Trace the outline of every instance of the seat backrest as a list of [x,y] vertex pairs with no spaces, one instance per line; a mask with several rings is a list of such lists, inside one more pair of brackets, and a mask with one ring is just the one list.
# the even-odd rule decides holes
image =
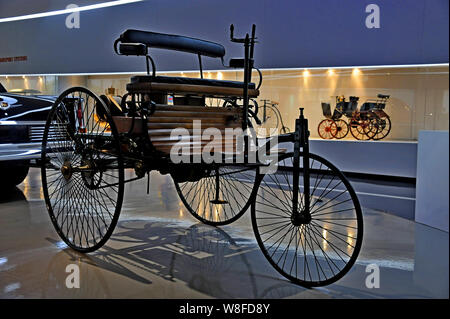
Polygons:
[[348,102],[348,103],[344,109],[343,112],[347,117],[351,117],[356,110],[357,108],[358,103],[358,99],[351,99],[350,97],[350,102]]
[[360,111],[369,111],[375,108],[376,103],[372,102],[366,102],[361,106]]
[[327,118],[331,118],[331,107],[329,103],[326,103],[322,102],[321,104],[322,106],[323,116]]
[[347,102],[343,101],[336,104],[336,107],[333,113],[332,119],[336,120],[341,118],[343,114],[345,109],[347,106],[349,102]]
[[121,54],[117,49],[117,43],[130,43],[143,44],[149,47],[180,51],[216,58],[223,58],[225,54],[225,48],[221,45],[217,43],[184,36],[165,34],[147,31],[128,29],[120,35],[120,37],[115,41],[114,46],[116,53]]

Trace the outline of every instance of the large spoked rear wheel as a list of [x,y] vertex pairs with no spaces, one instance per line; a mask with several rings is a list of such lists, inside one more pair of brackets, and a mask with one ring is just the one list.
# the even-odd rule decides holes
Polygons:
[[103,101],[90,91],[81,87],[75,87],[67,90],[61,94],[55,102],[49,114],[45,128],[42,146],[42,166],[41,170],[44,196],[51,220],[58,234],[69,247],[81,252],[91,252],[101,247],[111,235],[116,225],[121,208],[124,190],[124,176],[123,161],[120,149],[119,137],[116,128],[109,112]]
[[[278,163],[278,168],[276,174],[258,175],[258,181],[260,185],[251,211],[252,223],[257,241],[264,255],[276,270],[285,277],[296,283],[307,287],[327,285],[338,280],[347,273],[355,262],[361,247],[363,235],[363,220],[359,201],[350,183],[338,169],[326,160],[314,154],[310,154],[309,164],[310,168],[310,220],[295,218],[293,212],[293,172],[292,168],[293,154],[289,153],[281,157]],[[304,211],[305,205],[303,186],[303,167],[302,163],[299,175],[299,197],[298,212]]]
[[370,122],[367,118],[363,118],[360,116],[354,116],[350,121],[349,128],[350,126],[350,132],[353,137],[358,140],[369,140],[370,138],[371,132],[373,128]]
[[217,226],[229,224],[241,217],[250,206],[252,198],[256,191],[256,178],[257,166],[227,165],[221,165],[214,168],[209,169],[205,176],[199,180],[193,181],[178,182],[174,180],[175,186],[180,198],[189,212],[197,219],[206,224]]
[[374,140],[380,140],[384,138],[390,133],[391,129],[391,121],[389,116],[385,115],[385,116],[376,117],[374,124],[376,131],[372,138]]

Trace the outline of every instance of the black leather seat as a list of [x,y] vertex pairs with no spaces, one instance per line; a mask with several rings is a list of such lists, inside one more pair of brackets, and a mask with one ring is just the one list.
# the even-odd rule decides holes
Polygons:
[[116,42],[127,43],[139,43],[144,44],[149,47],[173,50],[187,52],[215,58],[223,58],[225,54],[225,48],[220,44],[204,40],[188,37],[176,35],[158,33],[147,31],[135,30],[129,29],[120,35]]
[[323,114],[323,116],[329,119],[332,117],[331,111],[331,107],[329,103],[325,103],[323,102],[321,103]]
[[[208,79],[194,78],[180,77],[158,76],[152,76],[146,75],[144,76],[134,76],[130,79],[132,84],[137,83],[158,83],[179,84],[196,85],[200,85],[218,87],[243,88],[245,83],[237,81],[220,80]],[[254,83],[249,83],[249,89],[255,89],[256,85]]]
[[[142,44],[149,48],[159,48],[187,52],[215,58],[223,58],[225,54],[225,48],[220,44],[208,41],[183,36],[158,33],[147,31],[129,29],[122,33],[116,41],[114,45],[115,51],[119,54],[123,54],[117,47],[118,43],[131,45],[132,44]],[[244,82],[208,79],[180,77],[156,76],[146,75],[144,76],[133,76],[129,85],[149,83],[174,84],[195,85],[201,86],[233,88],[244,89]],[[128,50],[125,55],[144,55],[144,50],[138,50],[133,54],[133,50]],[[257,86],[253,83],[249,83],[248,89],[254,90]]]

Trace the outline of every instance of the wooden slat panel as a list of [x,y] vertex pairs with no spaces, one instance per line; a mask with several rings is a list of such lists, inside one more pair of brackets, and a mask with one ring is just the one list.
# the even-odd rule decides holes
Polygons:
[[[181,145],[190,146],[192,152],[200,154],[206,145],[215,146],[215,151],[219,151],[224,152],[230,149],[236,150],[236,136],[228,136],[224,133],[226,128],[240,128],[242,124],[242,109],[236,108],[209,107],[193,106],[179,106],[157,105],[156,111],[148,119],[147,126],[149,137],[156,149],[168,154],[175,144]],[[201,126],[202,132],[208,128],[218,128],[223,136],[220,140],[216,140],[212,137],[208,140],[198,140],[198,136],[193,136],[194,120],[201,120]],[[119,132],[128,132],[132,122],[132,118],[123,117],[113,117],[118,128]],[[174,128],[186,128],[188,135],[171,137]],[[141,133],[142,122],[139,118],[135,118],[135,122],[134,133]]]
[[201,125],[197,125],[192,122],[188,123],[148,123],[148,126],[147,124],[149,130],[166,129],[172,129],[181,128],[192,129],[196,127],[201,126],[201,130],[204,130],[210,128],[216,128],[220,130],[224,130],[226,128],[234,128],[241,127],[241,123],[228,123],[230,124],[222,123],[204,123],[202,120]]
[[[243,97],[243,89],[237,88],[197,85],[181,84],[155,83],[149,82],[147,83],[131,83],[127,84],[126,88],[129,93],[149,93],[160,92],[175,93],[194,94],[215,96],[234,97]],[[259,91],[254,89],[248,89],[249,97],[255,98],[259,95]]]
[[236,144],[234,143],[225,143],[215,142],[210,144],[209,142],[195,142],[193,143],[154,143],[152,144],[156,147],[172,147],[176,145],[180,147],[192,146],[196,146],[201,147],[199,146],[206,147],[204,146],[209,145],[212,147],[216,147],[220,148],[221,147],[228,146],[232,148],[236,148]]
[[[171,130],[172,128],[183,127],[190,129],[190,133],[192,134],[193,122],[186,119],[181,120],[178,122],[159,122],[156,117],[151,120],[153,121],[147,123],[148,128],[153,131],[151,134],[170,134],[170,131],[167,131],[167,129]],[[223,119],[222,121],[206,119],[198,117],[194,120],[201,120],[202,126],[202,130],[211,127],[216,127],[222,130],[226,128],[237,128],[241,127],[241,123],[238,121],[230,121]],[[128,132],[131,127],[133,119],[129,117],[118,116],[114,116],[113,118],[119,132],[123,133]],[[140,133],[142,126],[142,122],[140,118],[135,118],[134,133]]]
[[242,109],[238,108],[224,107],[210,107],[200,106],[178,105],[172,105],[160,104],[156,104],[155,113],[159,112],[160,111],[186,111],[190,112],[209,113],[220,114],[225,113],[223,114],[234,113],[242,113]]
[[[200,118],[196,117],[158,117],[152,116],[148,118],[148,122],[151,123],[192,123],[193,120],[197,120]],[[202,117],[201,119],[202,123],[212,124],[219,123],[225,123],[227,119],[224,117],[210,118],[206,118]]]
[[221,139],[201,140],[197,139],[189,140],[162,140],[156,141],[152,139],[152,143],[155,145],[173,145],[177,144],[180,145],[199,144],[203,144],[205,145],[209,143],[216,144],[236,144],[237,140],[238,139],[229,139],[223,138]]
[[[170,136],[172,129],[152,129],[148,131],[148,132],[151,137],[156,136]],[[191,135],[195,132],[194,131],[193,129],[186,129],[186,132]],[[225,135],[225,129],[220,129],[222,135]]]
[[[215,152],[224,152],[229,151],[236,152],[236,149],[232,146],[227,146],[223,145],[222,147],[219,146],[214,149]],[[166,153],[170,153],[172,149],[172,146],[161,146],[155,145],[155,148],[160,151]],[[202,146],[194,145],[195,146],[190,145],[192,146],[188,149],[192,152],[198,152],[196,153],[204,152],[204,148],[203,144]]]
[[209,119],[217,118],[221,119],[228,118],[232,117],[241,118],[243,117],[242,112],[225,113],[219,112],[215,113],[211,112],[206,112],[207,107],[206,109],[205,107],[205,112],[200,112],[178,111],[154,111],[156,112],[150,116],[155,117],[173,117],[177,118],[179,117],[194,118],[198,118],[200,115],[202,118]]
[[[198,140],[202,139],[202,136],[196,135],[195,136],[191,135],[186,135],[181,137],[177,136],[171,137],[173,136],[167,135],[163,135],[165,136],[154,136],[151,138],[152,142],[173,142],[184,141],[189,142]],[[224,140],[230,141],[238,139],[236,137],[223,135],[222,138]]]

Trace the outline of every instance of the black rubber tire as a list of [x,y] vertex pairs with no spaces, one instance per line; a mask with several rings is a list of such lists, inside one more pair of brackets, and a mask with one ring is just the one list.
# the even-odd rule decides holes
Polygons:
[[[122,205],[124,190],[124,169],[118,132],[107,107],[99,97],[84,87],[73,87],[63,92],[55,102],[48,116],[45,128],[42,145],[42,157],[41,176],[45,201],[52,222],[57,233],[68,246],[77,251],[84,253],[95,251],[104,245],[113,232],[118,220]],[[73,168],[85,166],[86,160],[96,163],[87,171],[73,171],[67,179],[62,173],[61,167],[67,163],[73,164]],[[106,121],[100,121],[97,114],[99,107],[106,116]],[[75,101],[73,105],[66,106],[67,101]],[[100,152],[95,146],[102,142]],[[108,171],[110,177],[104,177]],[[90,114],[85,113],[91,109]],[[86,181],[91,180],[92,185]]]
[[[310,153],[310,166],[316,170],[311,172],[311,214],[312,220],[309,224],[296,225],[292,222],[290,213],[292,209],[292,189],[287,171],[292,172],[289,168],[292,163],[293,153],[288,153],[279,158],[279,176],[285,174],[285,180],[287,184],[279,182],[278,177],[258,175],[259,189],[251,209],[252,226],[259,246],[269,262],[278,272],[291,281],[302,286],[309,287],[328,285],[342,278],[354,264],[361,249],[363,234],[363,219],[360,204],[355,192],[346,177],[333,165],[321,157]],[[334,221],[330,222],[330,217],[323,217],[333,213],[339,213],[345,217],[338,220],[351,220],[350,232],[358,232],[355,238],[348,233],[342,234],[334,229],[342,226],[334,226],[336,219],[331,216]],[[293,251],[289,250],[294,234],[296,250],[292,257],[292,261],[290,270],[285,267],[286,260],[290,260],[287,256]],[[276,262],[277,251],[289,232],[291,232],[290,239],[280,257]],[[332,192],[338,192],[348,197],[339,204],[333,204],[341,195],[330,199],[326,197]],[[338,245],[345,246],[348,252],[348,260],[344,260],[337,251]],[[315,263],[317,274],[310,274],[308,259],[313,259]],[[303,258],[303,277],[298,272],[298,257]],[[326,209],[335,209],[345,203],[350,209],[342,210],[342,205],[335,212],[322,213]],[[348,238],[349,242],[331,242],[335,238],[331,236]],[[342,260],[342,267],[338,267],[336,263],[341,264],[340,260],[329,258],[336,253]],[[326,262],[330,268],[324,270],[320,265],[322,261]],[[303,195],[300,189],[299,204],[301,209]],[[332,181],[336,178],[338,183],[331,189]],[[319,196],[315,193],[316,189],[324,189],[317,192],[322,192]],[[274,226],[274,230],[266,231],[269,226]],[[302,176],[300,171],[299,185],[303,185],[301,181]],[[339,184],[345,190],[335,189]],[[275,241],[275,236],[281,232],[281,236]],[[317,176],[315,182],[312,182],[313,174]],[[285,253],[283,265],[279,263]],[[295,260],[295,274],[292,273]],[[355,218],[347,218],[350,213]],[[331,265],[330,260],[335,267],[336,273]],[[298,249],[299,241],[303,246]],[[323,258],[318,254],[321,249]],[[270,240],[276,242],[270,246]],[[318,174],[323,174],[319,181]],[[352,246],[351,253],[347,246]],[[267,238],[263,238],[267,234],[271,236]],[[271,251],[277,243],[275,250]],[[282,222],[276,222],[277,218]],[[330,240],[326,239],[328,234]],[[329,183],[324,187],[320,186]],[[350,245],[355,241],[354,246]],[[332,206],[328,206],[331,201]],[[318,251],[317,256],[314,251]],[[324,278],[320,278],[322,273]],[[317,203],[321,204],[316,207]]]

